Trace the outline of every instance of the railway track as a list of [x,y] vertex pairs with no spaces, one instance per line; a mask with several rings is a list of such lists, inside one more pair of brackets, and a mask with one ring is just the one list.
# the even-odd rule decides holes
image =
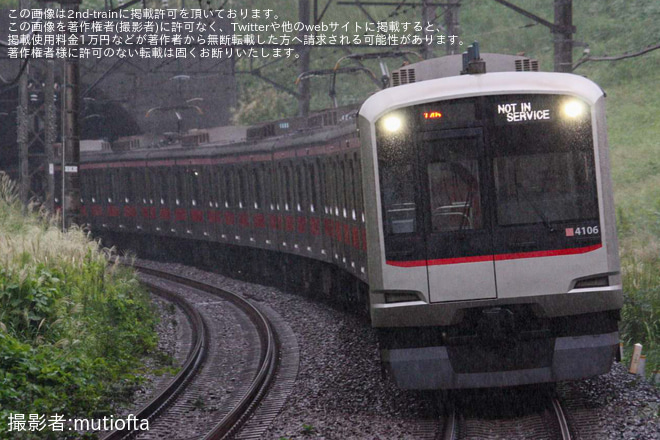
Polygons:
[[[136,419],[150,419],[150,427],[157,426],[161,419],[176,423],[176,417],[185,417],[197,402],[203,402],[203,396],[194,397],[197,392],[203,392],[209,388],[209,384],[218,368],[210,365],[218,356],[210,342],[217,336],[213,334],[213,327],[200,311],[221,303],[224,310],[230,304],[241,311],[247,318],[240,319],[243,332],[247,320],[252,326],[259,349],[254,354],[257,361],[243,360],[245,370],[243,376],[251,376],[248,383],[236,385],[240,395],[233,398],[229,409],[217,410],[219,420],[206,428],[203,434],[196,432],[194,437],[209,440],[229,439],[235,436],[253,413],[274,382],[278,368],[278,342],[271,322],[260,310],[240,295],[192,279],[142,266],[136,266],[141,275],[142,282],[153,292],[174,303],[183,310],[191,325],[192,339],[188,356],[180,371],[165,388],[135,413]],[[111,432],[103,439],[112,440],[134,438],[171,438],[165,425],[165,434],[159,433],[159,429],[142,432],[125,430]],[[185,299],[176,291],[191,290],[193,299]],[[266,414],[274,417],[277,411],[271,410]]]
[[459,408],[454,407],[447,412],[442,422],[443,430],[437,440],[484,439],[524,439],[547,440],[573,440],[570,427],[563,407],[557,397],[551,397],[546,402],[544,408],[538,411],[512,418],[504,418],[500,417],[488,418],[466,416]]

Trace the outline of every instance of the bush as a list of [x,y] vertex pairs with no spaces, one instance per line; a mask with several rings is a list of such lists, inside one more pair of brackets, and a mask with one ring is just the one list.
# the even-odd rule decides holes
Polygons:
[[[111,415],[123,398],[129,397],[140,379],[141,358],[156,346],[155,317],[147,294],[140,286],[133,271],[119,265],[114,250],[103,248],[82,230],[75,227],[64,233],[57,228],[55,219],[32,207],[26,213],[18,202],[14,185],[6,176],[0,173],[0,384],[0,438],[22,438],[14,432],[8,433],[8,417],[10,413],[44,415],[48,418],[57,414],[70,418],[101,417]],[[76,433],[62,432],[57,437],[80,436]]]
[[629,347],[636,343],[641,343],[644,347],[643,352],[647,357],[646,372],[649,374],[660,369],[660,247],[657,241],[650,237],[643,243],[632,244],[625,240],[621,248],[624,297],[624,305],[622,311],[621,333],[624,343]]

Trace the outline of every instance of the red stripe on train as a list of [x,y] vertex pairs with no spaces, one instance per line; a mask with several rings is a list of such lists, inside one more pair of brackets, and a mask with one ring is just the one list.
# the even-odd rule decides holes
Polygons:
[[255,228],[265,228],[266,226],[265,215],[263,214],[258,213],[254,215],[253,223]]
[[202,210],[192,210],[190,211],[191,219],[194,223],[195,222],[199,223],[204,221],[204,217],[203,212]]
[[297,220],[297,232],[301,234],[304,234],[306,230],[307,219],[304,217],[298,217]]
[[[580,254],[590,252],[601,248],[602,244],[595,245],[577,248],[573,248],[553,250],[503,254],[479,256],[438,259],[428,260],[428,265],[443,265],[478,262],[510,260],[514,259],[535,258],[555,256]],[[417,267],[427,265],[427,260],[403,261],[393,261],[387,260],[386,262],[388,265],[400,267]]]
[[137,215],[137,208],[133,206],[129,206],[127,204],[124,208],[123,213],[124,217],[136,217]]
[[178,221],[186,221],[187,219],[187,211],[186,209],[178,208],[176,209],[175,210],[175,220]]
[[310,224],[310,231],[312,235],[318,236],[320,233],[320,220],[316,218],[311,218],[309,222]]

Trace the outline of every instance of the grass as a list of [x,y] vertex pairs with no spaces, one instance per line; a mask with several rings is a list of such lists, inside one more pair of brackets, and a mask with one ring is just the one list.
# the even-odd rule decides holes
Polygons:
[[[117,255],[110,249],[103,249],[82,230],[74,228],[64,234],[59,230],[54,219],[31,207],[26,213],[18,201],[15,186],[6,175],[0,173],[0,385],[0,438],[10,436],[7,424],[9,414],[42,414],[48,417],[62,413],[66,418],[100,417],[113,414],[116,405],[127,399],[140,381],[141,357],[156,346],[157,339],[154,329],[155,318],[147,293],[140,287],[133,272],[118,265]],[[12,432],[10,438],[23,438],[20,433]],[[59,437],[67,438],[67,432]]]

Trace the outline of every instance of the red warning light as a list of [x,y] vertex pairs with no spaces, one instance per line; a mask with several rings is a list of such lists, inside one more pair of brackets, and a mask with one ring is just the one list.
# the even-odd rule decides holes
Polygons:
[[439,119],[443,116],[441,112],[437,111],[428,111],[430,112],[425,112],[423,113],[424,119]]

